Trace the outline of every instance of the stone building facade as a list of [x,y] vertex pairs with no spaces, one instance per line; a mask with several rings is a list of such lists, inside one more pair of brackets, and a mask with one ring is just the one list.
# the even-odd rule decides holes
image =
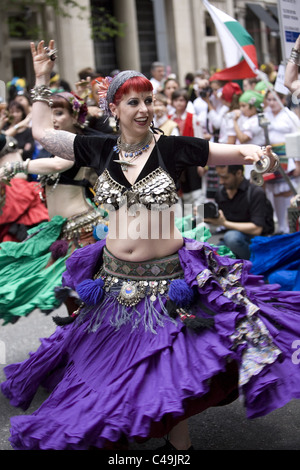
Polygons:
[[[30,7],[18,9],[15,2],[10,6],[9,2],[1,2],[0,10],[0,79],[7,82],[14,76],[25,77],[30,88],[33,84],[33,75],[29,44],[31,39],[26,32],[20,37],[11,36],[9,28],[9,18],[15,16],[26,17],[27,24],[38,25],[43,32],[43,39],[55,38],[59,58],[56,63],[56,71],[72,86],[78,79],[78,71],[83,68],[89,66],[106,75],[113,69],[137,69],[149,76],[151,63],[156,60],[165,62],[168,72],[175,73],[183,85],[185,73],[204,69],[221,68],[225,66],[220,42],[213,23],[201,0],[80,0],[80,5],[85,7],[85,11],[79,13],[75,8],[70,11],[71,17],[65,17],[55,14],[52,7],[47,6],[43,0],[30,3]],[[254,38],[260,64],[270,61],[278,65],[281,60],[280,38],[276,0],[266,0],[262,1],[252,0],[248,3],[240,0],[211,0],[210,3],[226,12],[240,22]],[[106,7],[124,26],[124,36],[103,40],[91,39],[90,18],[93,14],[93,7]]]

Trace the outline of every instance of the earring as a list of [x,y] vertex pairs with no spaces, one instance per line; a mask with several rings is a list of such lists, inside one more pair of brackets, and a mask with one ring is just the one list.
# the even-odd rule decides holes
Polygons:
[[116,117],[118,116],[114,116],[115,120],[116,128],[117,131],[119,131],[119,122],[120,122],[119,118]]

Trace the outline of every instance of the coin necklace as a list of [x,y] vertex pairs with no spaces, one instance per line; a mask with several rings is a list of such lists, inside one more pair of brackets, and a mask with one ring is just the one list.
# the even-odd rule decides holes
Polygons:
[[134,165],[133,161],[137,159],[143,152],[147,151],[149,147],[152,140],[153,136],[152,132],[148,131],[146,137],[140,142],[136,144],[128,144],[121,141],[121,135],[117,140],[117,144],[113,148],[114,152],[120,155],[123,154],[124,158],[128,159],[130,160],[124,160],[120,159],[118,160],[114,160],[114,162],[119,163],[121,166],[122,171],[128,171],[128,167]]

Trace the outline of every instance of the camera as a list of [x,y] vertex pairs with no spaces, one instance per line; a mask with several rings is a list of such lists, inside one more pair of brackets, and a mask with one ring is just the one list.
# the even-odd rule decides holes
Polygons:
[[219,216],[219,212],[217,203],[213,202],[206,202],[208,203],[204,203],[204,218],[212,218],[212,219],[220,217]]
[[210,97],[213,91],[211,87],[205,87],[207,88],[203,88],[199,93],[199,95],[201,98]]

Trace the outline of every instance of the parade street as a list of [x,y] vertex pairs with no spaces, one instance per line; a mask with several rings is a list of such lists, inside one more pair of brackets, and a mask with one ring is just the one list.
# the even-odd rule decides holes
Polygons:
[[[233,404],[218,408],[211,408],[201,414],[190,419],[191,439],[196,450],[300,450],[300,404],[298,400],[294,400],[284,407],[273,412],[266,416],[253,420],[248,420],[245,416],[245,411],[241,401],[237,400]],[[22,318],[16,323],[0,327],[1,363],[0,381],[5,379],[3,368],[8,364],[22,361],[27,358],[30,351],[35,351],[39,345],[39,338],[50,336],[56,327],[51,316],[64,315],[65,311],[63,307],[47,316],[36,310],[26,318]],[[0,450],[12,450],[9,441],[10,418],[17,415],[30,414],[41,405],[47,395],[44,390],[39,390],[31,406],[26,412],[12,407],[4,396],[0,393]],[[132,444],[129,449],[136,450],[154,450],[159,446],[164,444],[163,439],[153,439],[141,445]]]

